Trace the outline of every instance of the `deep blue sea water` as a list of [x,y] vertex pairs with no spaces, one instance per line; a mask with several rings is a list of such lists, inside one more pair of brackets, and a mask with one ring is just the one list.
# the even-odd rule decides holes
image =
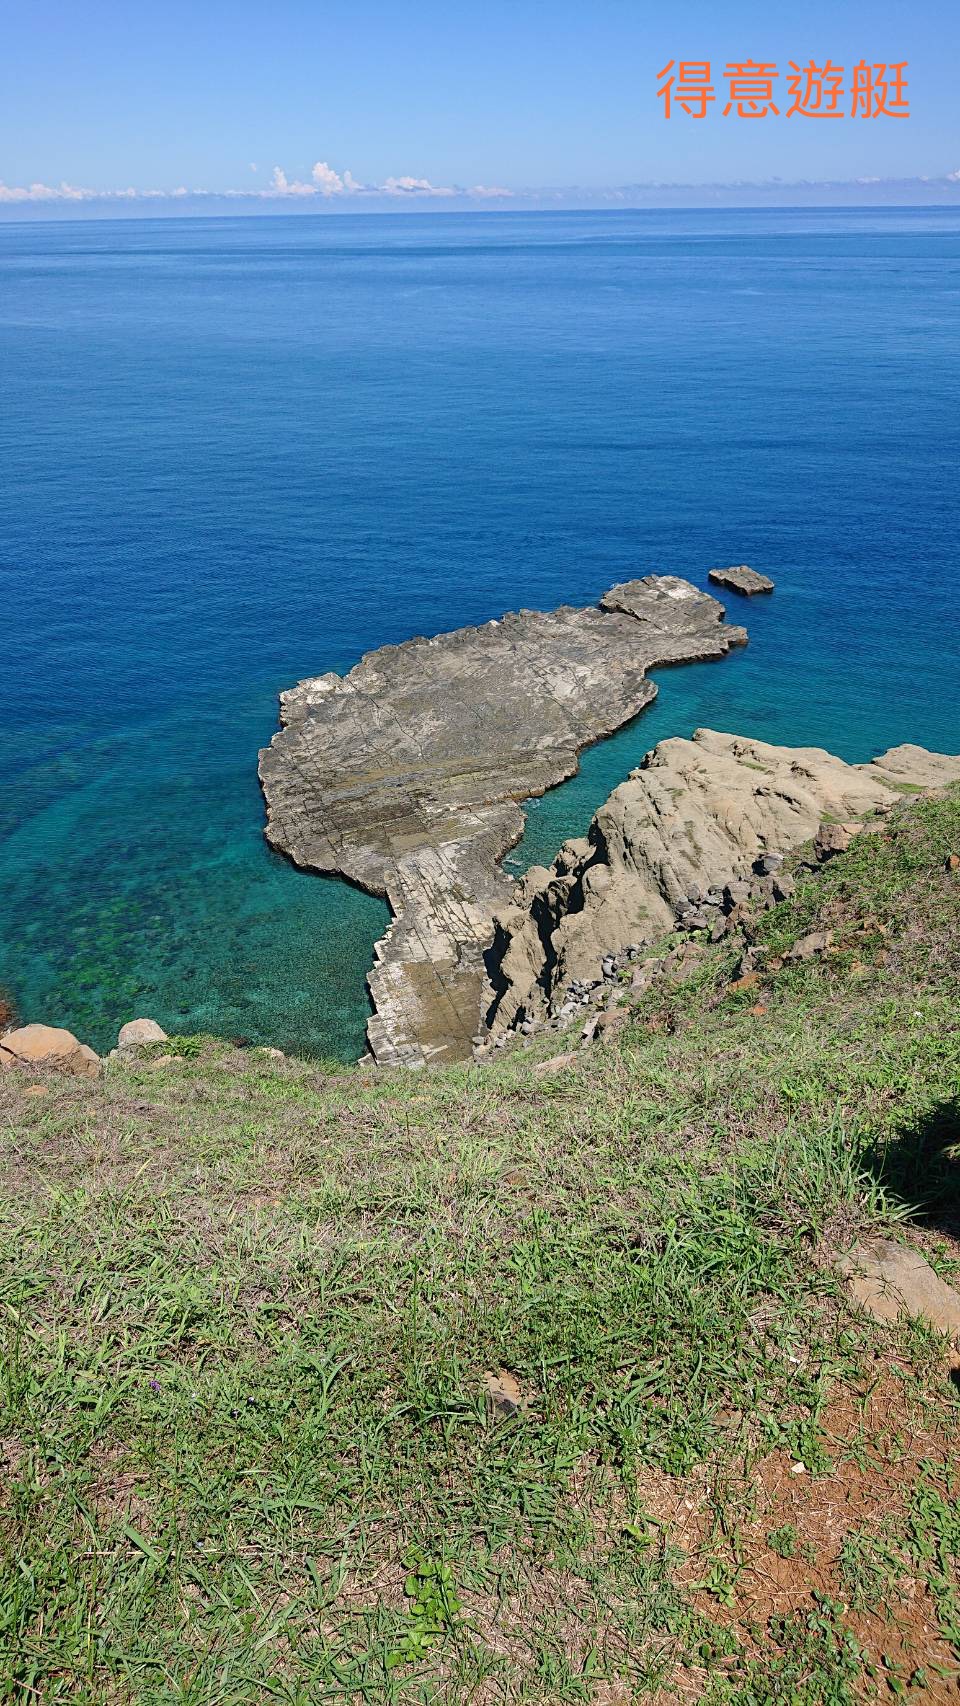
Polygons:
[[614,580],[659,569],[704,583],[709,566],[744,561],[775,575],[772,599],[727,602],[751,630],[750,648],[720,663],[660,672],[660,700],[633,725],[585,756],[579,777],[535,805],[512,866],[550,857],[656,740],[706,724],[863,757],[902,739],[960,751],[960,217],[956,212],[895,210],[313,217],[0,226],[0,732],[5,763],[0,801],[0,976],[25,1018],[65,1024],[101,1048],[129,1016],[347,1057],[360,1052],[366,1010],[364,975],[385,908],[341,884],[297,872],[265,848],[255,759],[276,726],[276,692],[307,674],[349,667],[365,649],[530,606],[593,600]]

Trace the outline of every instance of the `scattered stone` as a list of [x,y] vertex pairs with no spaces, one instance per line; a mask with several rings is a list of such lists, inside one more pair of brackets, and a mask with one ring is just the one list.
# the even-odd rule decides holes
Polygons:
[[820,826],[814,839],[814,853],[819,862],[823,863],[839,854],[847,851],[860,828],[860,824],[825,822]]
[[749,971],[729,984],[727,992],[731,994],[747,992],[757,987],[760,981],[760,974],[755,971]]
[[756,571],[745,565],[740,565],[722,569],[710,569],[708,579],[715,584],[747,596],[759,593],[768,593],[774,590],[775,583],[771,578]]
[[139,1018],[125,1023],[118,1034],[118,1046],[119,1050],[132,1049],[153,1042],[163,1042],[168,1040],[167,1034],[154,1020],[147,1018]]
[[691,915],[688,915],[685,920],[685,926],[688,930],[695,931],[710,929],[712,926],[713,920],[705,913],[701,910]]
[[532,1069],[533,1075],[537,1077],[547,1077],[559,1072],[576,1062],[577,1058],[575,1052],[569,1051],[549,1058],[534,1065]]
[[946,864],[947,872],[954,873],[960,870],[960,854],[952,853],[947,857]]
[[833,931],[825,932],[812,932],[797,940],[785,957],[790,962],[807,961],[823,953],[833,944]]
[[635,993],[641,993],[647,990],[652,984],[658,972],[661,968],[661,962],[652,960],[637,966],[633,971],[630,982],[630,990]]
[[618,1006],[609,1009],[600,1015],[596,1027],[596,1036],[603,1038],[610,1038],[623,1028],[627,1020],[627,1014],[624,1008]]
[[497,1372],[485,1371],[484,1378],[486,1394],[496,1412],[505,1417],[517,1414],[524,1406],[524,1398],[519,1382],[513,1373],[505,1369],[501,1369]]
[[783,855],[767,853],[755,861],[754,868],[757,873],[762,876],[773,876],[780,869],[784,862]]
[[732,911],[736,906],[744,904],[749,901],[751,890],[751,883],[745,879],[735,879],[728,882],[723,888],[723,899],[728,911]]
[[46,1067],[90,1078],[98,1077],[102,1064],[96,1053],[67,1030],[40,1024],[32,1024],[6,1033],[0,1038],[0,1066],[22,1065]]
[[39,1084],[31,1084],[24,1087],[23,1094],[30,1097],[44,1097],[49,1094],[47,1086]]
[[[283,1051],[276,1047],[263,1045],[258,1051],[266,1058],[274,1061],[281,1062],[286,1061],[286,1056]],[[483,1042],[482,1037],[478,1041]]]
[[878,1321],[895,1322],[902,1313],[919,1317],[936,1330],[953,1338],[960,1334],[960,1295],[937,1275],[925,1258],[914,1249],[888,1239],[878,1238],[858,1243],[838,1260],[839,1271],[846,1277],[851,1297]]
[[767,1006],[760,1002],[752,1006],[749,1010],[752,1016],[761,1017],[765,1015],[768,1011]]
[[694,972],[704,959],[706,950],[704,944],[686,940],[670,951],[658,966],[658,975],[663,977],[666,982],[674,986],[681,984]]
[[773,888],[773,895],[776,902],[782,902],[788,899],[794,894],[796,887],[795,879],[787,872],[778,872],[774,879]]
[[748,905],[740,903],[731,910],[726,916],[727,934],[740,932],[749,937],[755,928],[756,922],[756,916]]

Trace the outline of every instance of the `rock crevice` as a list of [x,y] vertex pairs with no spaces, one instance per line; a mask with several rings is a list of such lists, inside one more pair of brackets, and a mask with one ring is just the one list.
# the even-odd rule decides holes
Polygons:
[[532,867],[515,887],[512,903],[496,912],[486,992],[486,1021],[495,1037],[514,1026],[534,1026],[589,1001],[601,984],[603,964],[679,929],[708,931],[735,908],[759,870],[776,901],[781,856],[816,838],[817,857],[824,858],[846,847],[869,813],[888,811],[907,789],[936,788],[960,779],[960,758],[930,753],[916,746],[900,746],[867,764],[851,765],[819,748],[788,748],[701,728],[692,739],[663,740],[597,812],[586,837],[566,843],[551,868]]

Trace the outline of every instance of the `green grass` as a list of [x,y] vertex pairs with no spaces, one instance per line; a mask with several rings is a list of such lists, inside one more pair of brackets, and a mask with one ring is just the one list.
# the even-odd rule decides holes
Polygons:
[[[937,1342],[908,1328],[882,1329],[853,1314],[824,1254],[865,1230],[915,1221],[949,1265],[960,1094],[960,884],[944,861],[960,844],[960,798],[906,803],[887,835],[867,835],[762,921],[761,935],[775,957],[811,928],[834,928],[836,954],[772,973],[758,999],[725,995],[734,955],[721,944],[685,986],[644,996],[621,1034],[548,1079],[530,1073],[548,1040],[482,1067],[369,1076],[187,1038],[109,1067],[100,1083],[48,1078],[46,1097],[25,1097],[19,1073],[0,1078],[4,1179],[0,1211],[0,1455],[0,1697],[18,1701],[592,1701],[619,1678],[628,1698],[842,1704],[888,1686],[854,1618],[874,1603],[887,1552],[928,1586],[943,1641],[960,1659],[956,1501],[946,1470],[957,1410]],[[902,1427],[933,1442],[922,1472],[906,1475],[894,1540],[851,1529],[836,1549],[834,1593],[817,1602],[803,1585],[811,1550],[786,1510],[758,1511],[761,1466],[800,1463],[806,1483],[846,1473],[850,1452],[831,1430],[838,1393],[865,1412],[877,1380],[890,1377]],[[752,1521],[764,1556],[792,1562],[805,1603],[758,1624],[746,1605]],[[522,1407],[506,1416],[488,1404],[483,1374],[503,1368],[520,1381]],[[701,1523],[696,1559],[679,1542],[685,1497]],[[873,1431],[857,1446],[866,1461],[890,1451]]]

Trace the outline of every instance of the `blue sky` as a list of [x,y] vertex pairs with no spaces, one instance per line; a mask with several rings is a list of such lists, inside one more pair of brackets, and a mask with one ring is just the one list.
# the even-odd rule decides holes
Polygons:
[[[634,0],[509,0],[476,5],[358,0],[191,0],[69,0],[33,0],[7,9],[0,88],[0,201],[6,213],[28,205],[62,207],[63,195],[10,199],[33,185],[85,191],[266,191],[264,202],[335,209],[431,198],[429,189],[509,189],[522,201],[556,189],[574,205],[618,186],[667,182],[694,185],[756,180],[941,179],[952,196],[948,175],[960,169],[957,81],[960,70],[960,7],[856,0],[777,7],[746,0],[722,7],[704,0],[653,6]],[[707,119],[663,118],[654,76],[670,58],[711,59],[719,93],[726,62],[746,57],[821,62],[828,56],[849,70],[857,60],[909,61],[909,119],[723,119],[718,100]],[[311,174],[321,161],[348,187]]]

